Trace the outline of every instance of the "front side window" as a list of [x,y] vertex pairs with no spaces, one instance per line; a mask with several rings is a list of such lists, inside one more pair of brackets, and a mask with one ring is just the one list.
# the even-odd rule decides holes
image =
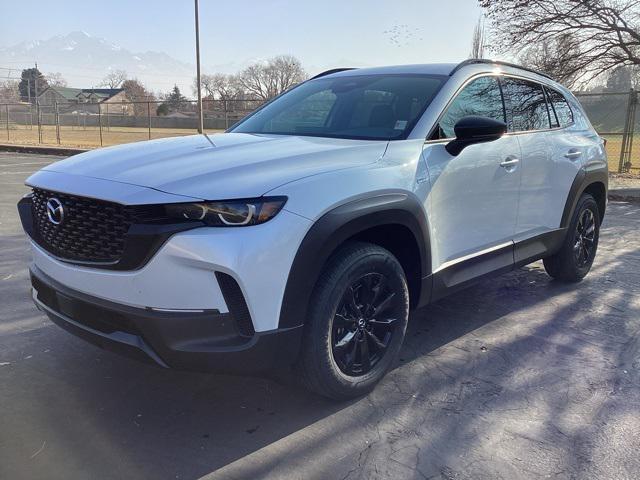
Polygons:
[[355,75],[321,78],[304,83],[284,94],[234,127],[230,131],[238,133],[293,135],[357,139],[390,140],[406,138],[447,78],[442,76],[417,74],[391,74],[387,75]]
[[505,102],[511,114],[511,121],[510,130],[516,132],[542,130],[550,128],[550,117],[545,96],[542,85],[530,81],[507,77],[503,79],[503,90],[505,98]]
[[571,125],[573,122],[573,113],[565,97],[557,91],[547,87],[546,90],[548,94],[553,111],[557,119],[557,123],[556,126],[565,127]]
[[448,107],[439,122],[436,131],[431,139],[440,139],[455,138],[454,128],[456,123],[465,116],[482,116],[505,122],[503,102],[499,84],[497,78],[492,76],[485,76],[472,81],[460,91]]

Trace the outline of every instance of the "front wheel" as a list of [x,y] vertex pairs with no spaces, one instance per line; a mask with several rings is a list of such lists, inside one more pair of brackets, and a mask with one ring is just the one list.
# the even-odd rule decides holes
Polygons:
[[336,399],[346,399],[359,396],[369,391],[389,370],[398,354],[404,338],[409,313],[409,294],[403,269],[395,257],[387,250],[376,245],[358,242],[346,245],[330,258],[314,290],[299,363],[301,378],[306,387],[324,396]]
[[591,268],[596,254],[599,238],[600,219],[597,204],[593,197],[588,194],[583,194],[577,204],[562,247],[557,253],[543,260],[545,269],[550,276],[561,281],[572,282],[577,282],[583,279]]

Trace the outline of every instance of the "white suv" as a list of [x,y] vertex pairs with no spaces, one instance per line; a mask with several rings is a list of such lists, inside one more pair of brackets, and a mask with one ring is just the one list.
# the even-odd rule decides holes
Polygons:
[[258,372],[290,364],[308,387],[331,398],[347,398],[367,392],[392,366],[403,342],[409,311],[484,278],[542,259],[548,273],[559,280],[578,281],[588,273],[595,256],[607,195],[607,166],[604,146],[573,94],[546,76],[510,64],[473,60],[460,63],[335,70],[323,73],[276,98],[221,135],[164,139],[95,150],[47,166],[26,180],[33,192],[19,202],[19,211],[33,248],[32,279],[34,301],[55,323],[96,344],[141,357],[165,367],[230,372]]

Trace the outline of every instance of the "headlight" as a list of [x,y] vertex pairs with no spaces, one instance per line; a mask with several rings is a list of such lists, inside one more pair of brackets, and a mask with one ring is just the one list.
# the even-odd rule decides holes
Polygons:
[[282,208],[286,201],[286,197],[263,197],[256,199],[208,202],[171,204],[165,206],[167,215],[171,218],[186,220],[200,221],[210,226],[245,226],[261,224],[273,218]]

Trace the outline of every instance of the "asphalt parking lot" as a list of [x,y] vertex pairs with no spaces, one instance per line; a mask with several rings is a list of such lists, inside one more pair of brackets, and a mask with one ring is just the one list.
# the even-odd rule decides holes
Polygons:
[[390,478],[491,479],[573,478],[640,479],[640,204],[611,202],[602,230],[600,248],[593,271],[581,284],[568,286],[549,280],[540,262],[477,286],[414,313],[400,363],[371,395],[356,401],[336,405],[290,385],[266,379],[226,377],[164,370],[106,353],[64,332],[34,308],[29,296],[27,241],[20,228],[14,204],[27,189],[21,185],[27,176],[56,157],[0,153],[0,479],[84,479],[147,478],[154,479],[243,478],[357,479]]

